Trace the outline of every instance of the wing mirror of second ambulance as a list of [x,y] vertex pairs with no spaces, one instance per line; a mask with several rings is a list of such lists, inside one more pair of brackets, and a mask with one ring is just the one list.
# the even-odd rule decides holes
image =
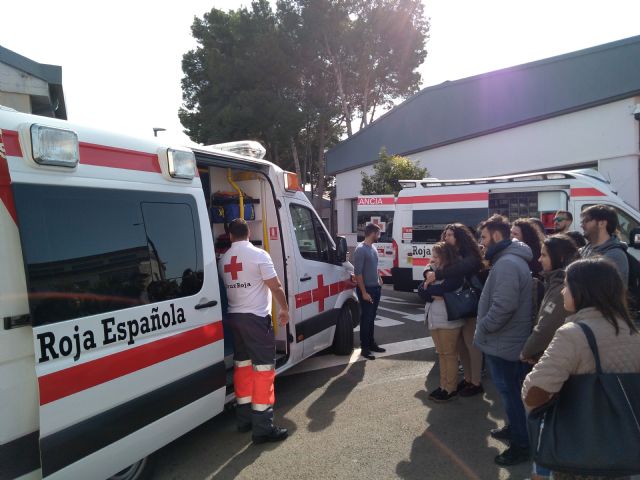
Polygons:
[[634,228],[630,231],[629,236],[629,246],[634,248],[636,249],[640,249],[640,227],[636,228]]
[[347,245],[346,238],[342,236],[337,236],[333,239],[336,245],[336,263],[340,265],[347,261]]

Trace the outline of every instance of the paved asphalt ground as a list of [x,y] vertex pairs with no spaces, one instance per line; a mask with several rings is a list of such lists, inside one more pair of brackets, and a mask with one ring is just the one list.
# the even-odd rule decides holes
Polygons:
[[435,350],[422,321],[422,311],[417,294],[398,293],[385,286],[376,324],[376,340],[389,348],[388,354],[373,361],[363,361],[356,353],[350,358],[324,353],[307,360],[276,380],[276,422],[290,430],[290,437],[282,443],[254,446],[250,434],[237,434],[232,411],[225,412],[158,452],[154,478],[161,479],[358,479],[524,479],[530,475],[530,463],[506,469],[495,466],[492,458],[505,448],[504,444],[489,437],[489,430],[504,424],[504,411],[489,378],[484,378],[485,394],[470,398],[461,398],[446,404],[435,404],[427,399],[428,392],[439,384]]

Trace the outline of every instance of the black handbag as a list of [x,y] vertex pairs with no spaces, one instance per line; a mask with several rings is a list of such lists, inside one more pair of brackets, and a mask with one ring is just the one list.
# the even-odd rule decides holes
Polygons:
[[448,320],[450,321],[463,319],[476,316],[477,314],[480,293],[478,289],[472,286],[465,278],[463,285],[457,290],[450,292],[445,292],[443,295],[447,312]]
[[578,323],[586,335],[596,363],[596,373],[570,376],[556,397],[550,402],[530,412],[528,419],[529,435],[534,461],[538,464],[554,471],[580,475],[613,476],[626,476],[640,473],[640,373],[603,373],[597,346],[592,330],[586,324]]

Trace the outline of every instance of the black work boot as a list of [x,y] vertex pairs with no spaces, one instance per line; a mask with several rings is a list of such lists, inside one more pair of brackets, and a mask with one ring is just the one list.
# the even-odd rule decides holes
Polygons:
[[252,437],[253,443],[258,444],[269,442],[275,442],[283,440],[289,435],[287,429],[279,427],[273,425],[273,409],[270,408],[265,411],[260,411],[252,410],[252,417],[253,433]]
[[251,404],[238,404],[235,409],[236,411],[237,428],[238,432],[243,433],[248,432],[252,430],[252,415]]

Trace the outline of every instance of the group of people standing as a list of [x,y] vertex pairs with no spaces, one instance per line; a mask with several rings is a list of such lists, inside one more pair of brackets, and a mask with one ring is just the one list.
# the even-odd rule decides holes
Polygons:
[[[605,205],[594,205],[581,212],[581,224],[584,234],[569,231],[572,220],[571,212],[559,211],[555,216],[556,233],[546,237],[544,227],[535,219],[519,219],[511,223],[503,216],[494,215],[479,225],[476,238],[470,229],[459,223],[448,224],[432,250],[432,259],[417,292],[425,302],[425,319],[438,354],[440,377],[440,386],[428,394],[431,400],[441,403],[483,392],[480,373],[484,359],[503,404],[507,419],[505,427],[490,431],[492,437],[508,442],[509,447],[494,458],[498,465],[509,466],[529,461],[531,457],[527,425],[527,412],[560,394],[563,385],[571,375],[595,372],[595,363],[586,338],[577,322],[586,323],[595,334],[604,372],[640,373],[640,336],[627,308],[626,288],[629,272],[626,245],[617,237],[618,217],[614,209]],[[476,317],[448,319],[445,293],[481,284]],[[578,478],[566,473],[552,472],[534,464],[533,478]],[[463,366],[464,378],[458,382],[459,361]]]

